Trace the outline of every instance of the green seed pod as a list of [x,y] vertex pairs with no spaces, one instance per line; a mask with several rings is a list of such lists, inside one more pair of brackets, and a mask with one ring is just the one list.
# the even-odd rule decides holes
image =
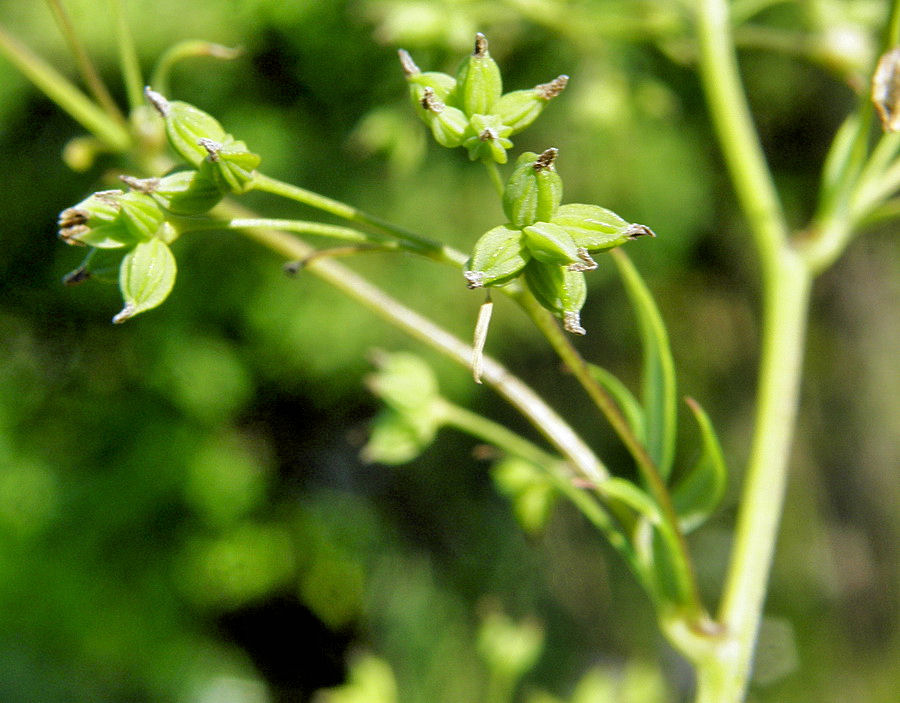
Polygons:
[[573,271],[563,267],[532,260],[525,268],[523,277],[528,287],[540,303],[544,307],[563,320],[565,330],[575,334],[584,335],[585,331],[580,325],[580,311],[586,299],[587,290],[584,273],[580,271]]
[[528,226],[538,221],[549,222],[559,207],[562,197],[562,182],[553,166],[558,150],[552,147],[539,155],[532,152],[526,152],[520,156],[504,191],[503,200],[504,211],[512,223],[520,227]]
[[89,246],[106,249],[133,245],[142,238],[136,234],[134,225],[130,226],[122,216],[121,198],[126,194],[120,190],[98,191],[74,206],[63,211],[58,220],[60,238],[68,244]]
[[490,57],[487,39],[479,32],[476,36],[474,52],[464,60],[459,69],[456,77],[459,105],[467,115],[482,114],[491,114],[493,106],[502,95],[502,80],[499,68],[494,60]]
[[163,209],[178,215],[198,215],[206,213],[222,199],[223,194],[212,178],[192,168],[171,173],[159,179],[140,179],[122,178],[133,189],[146,191]]
[[650,229],[642,225],[629,223],[610,210],[594,205],[574,203],[560,206],[557,212],[552,219],[552,223],[565,229],[571,237],[576,246],[591,252],[603,251],[614,248],[640,236],[656,236]]
[[489,286],[498,286],[508,282],[519,275],[531,257],[525,244],[523,235],[520,230],[504,226],[498,226],[483,234],[476,243],[472,255],[467,263],[464,274],[468,287],[472,289]]
[[463,141],[463,145],[467,148],[470,160],[482,159],[489,160],[502,164],[507,162],[507,150],[513,147],[513,142],[507,138],[511,132],[511,128],[502,124],[498,116],[476,114],[471,116],[468,125],[469,136]]
[[563,265],[576,264],[580,261],[577,247],[571,237],[563,227],[550,223],[540,221],[523,228],[526,244],[533,257],[539,261],[550,264]]
[[135,315],[158,306],[167,298],[174,284],[177,268],[175,259],[168,247],[161,239],[155,238],[148,241],[138,243],[123,259],[120,266],[119,285],[125,304],[122,310],[112,319],[115,324],[121,323]]
[[511,128],[511,134],[517,134],[532,124],[540,114],[549,100],[559,95],[566,86],[569,79],[567,75],[561,75],[551,82],[539,85],[527,90],[513,91],[502,96],[494,106],[494,111],[500,118],[503,124]]
[[244,142],[235,140],[230,135],[226,135],[224,143],[217,142],[209,139],[200,139],[200,146],[206,150],[208,157],[201,163],[199,170],[202,175],[209,178],[217,185],[220,190],[240,194],[246,192],[252,188],[255,168],[259,165],[261,160],[258,155],[249,151]]
[[167,136],[172,147],[180,156],[197,168],[207,158],[208,152],[200,144],[201,138],[223,143],[226,137],[226,132],[218,121],[210,115],[187,103],[176,101],[171,102],[148,87],[144,90],[147,98],[164,119]]

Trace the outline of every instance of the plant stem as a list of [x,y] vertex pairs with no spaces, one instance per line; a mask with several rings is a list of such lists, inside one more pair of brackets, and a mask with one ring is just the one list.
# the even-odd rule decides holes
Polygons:
[[464,265],[468,257],[464,254],[452,248],[430,240],[344,203],[282,181],[257,173],[253,182],[254,189],[278,195],[307,205],[347,220],[364,224],[397,238],[409,249],[414,252],[440,262],[453,264],[458,267]]
[[125,85],[129,106],[132,111],[136,108],[144,104],[144,85],[136,49],[130,27],[126,18],[122,0],[109,0],[109,5],[115,29],[119,50],[119,58]]
[[642,444],[634,434],[617,404],[592,374],[586,362],[559,327],[555,319],[528,291],[522,291],[516,299],[548,341],[623,442],[635,461],[639,471],[666,521],[671,527],[673,539],[671,545],[678,553],[677,561],[680,566],[680,576],[685,589],[686,602],[682,604],[685,617],[689,620],[706,620],[690,557],[668,489],[653,461]]
[[59,0],[46,0],[52,13],[75,59],[83,79],[93,97],[111,118],[122,124],[125,122],[122,114],[99,75],[67,13]]
[[502,200],[505,189],[505,186],[497,164],[492,160],[483,160],[482,162],[485,166],[491,181],[497,193],[498,197]]
[[763,271],[762,343],[754,434],[740,505],[733,549],[718,618],[725,631],[719,644],[694,659],[698,677],[698,703],[738,703],[745,695],[782,511],[788,464],[798,401],[809,294],[812,278],[811,271],[789,242],[787,224],[755,131],[741,84],[724,0],[697,0],[697,27],[700,50],[700,73],[717,136],[743,209],[748,219]]
[[[472,348],[428,319],[406,307],[363,278],[335,261],[316,258],[306,269],[356,300],[396,327],[468,368],[472,358]],[[598,483],[608,478],[609,473],[593,452],[564,420],[541,399],[534,391],[491,357],[483,357],[483,379],[526,417],[571,464],[581,477],[592,482]],[[266,228],[252,228],[243,231],[248,237],[291,260],[303,260],[315,250],[293,236],[280,231]]]
[[119,152],[127,150],[131,144],[131,137],[126,129],[88,98],[72,83],[20,42],[10,35],[0,25],[0,52],[10,60],[13,65],[41,91],[80,124],[113,151]]

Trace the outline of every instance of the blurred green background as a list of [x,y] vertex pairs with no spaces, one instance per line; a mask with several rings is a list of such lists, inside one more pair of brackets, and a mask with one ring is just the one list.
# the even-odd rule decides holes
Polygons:
[[[310,276],[287,279],[276,257],[234,234],[198,233],[175,243],[180,277],[164,306],[120,327],[109,323],[121,304],[114,286],[62,287],[60,280],[83,256],[54,237],[57,213],[103,186],[111,156],[76,174],[59,157],[80,128],[0,58],[0,701],[155,701],[251,703],[307,701],[316,690],[341,685],[366,652],[389,664],[403,703],[469,703],[483,699],[489,670],[475,645],[482,620],[500,612],[541,623],[545,646],[516,700],[566,701],[589,669],[619,692],[593,701],[688,700],[689,671],[657,633],[651,607],[621,563],[572,508],[560,503],[541,533],[525,534],[470,438],[448,431],[410,465],[391,468],[360,462],[359,451],[379,404],[363,388],[369,349],[412,350],[434,363],[445,396],[533,437],[533,431],[491,392]],[[198,37],[245,49],[235,62],[193,58],[176,68],[171,95],[210,112],[262,157],[264,172],[347,202],[464,250],[503,216],[483,170],[430,142],[409,109],[395,50],[404,46],[424,69],[453,71],[478,30],[486,33],[508,89],[529,87],[567,72],[571,86],[516,143],[516,152],[557,146],[567,201],[599,202],[659,233],[628,248],[655,293],[672,338],[681,392],[700,399],[720,429],[733,477],[726,508],[691,540],[707,601],[713,606],[724,565],[752,418],[759,288],[748,237],[710,131],[678,2],[518,0],[291,2],[282,0],[125,2],[145,72],[168,45]],[[898,293],[896,228],[885,227],[861,237],[816,286],[793,470],[751,701],[894,701],[900,686],[898,608]],[[761,133],[793,222],[803,225],[815,204],[817,174],[831,137],[855,99],[834,70],[801,56],[772,52],[748,35],[741,62]],[[628,472],[626,456],[520,312],[500,300],[487,348],[564,413],[612,466]],[[469,337],[482,296],[466,290],[458,273],[426,261],[378,254],[348,263],[462,337]],[[888,2],[809,0],[776,6],[756,18],[758,26],[799,33],[852,64],[873,48]],[[607,261],[593,274],[579,350],[634,385],[639,373],[635,322]],[[45,3],[2,0],[0,23],[66,74],[76,70]],[[114,32],[101,2],[65,2],[102,75],[122,100]],[[313,212],[254,194],[245,201],[270,216],[314,217]],[[687,427],[681,461],[689,462],[696,439]],[[370,692],[355,700],[388,701]]]

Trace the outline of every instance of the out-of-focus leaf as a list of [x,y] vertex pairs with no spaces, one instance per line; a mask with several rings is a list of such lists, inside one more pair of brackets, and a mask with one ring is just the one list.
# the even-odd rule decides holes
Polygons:
[[643,376],[643,398],[645,425],[645,446],[664,479],[670,475],[674,455],[676,428],[676,382],[673,362],[666,329],[649,290],[634,266],[623,252],[616,250],[612,254],[630,299],[637,315],[643,346],[644,363]]
[[492,469],[492,476],[499,490],[510,498],[516,518],[524,530],[532,535],[542,531],[555,504],[557,492],[548,476],[532,463],[517,457],[509,456],[497,462]]
[[644,414],[639,402],[625,385],[609,371],[597,365],[589,364],[589,370],[596,381],[611,395],[618,405],[634,434],[640,441],[644,441]]
[[415,416],[403,414],[388,408],[378,414],[373,422],[369,440],[363,449],[361,455],[364,461],[393,465],[403,464],[413,460],[433,441],[438,425],[430,421],[430,417],[426,415]]
[[598,489],[605,498],[618,501],[635,511],[648,520],[653,524],[657,524],[661,519],[658,507],[649,494],[630,481],[617,477],[613,477],[601,483]]
[[701,525],[718,506],[724,494],[727,481],[727,469],[720,444],[709,417],[698,403],[689,397],[685,399],[699,426],[702,440],[702,453],[694,465],[678,482],[673,491],[673,501],[683,531],[688,532]]

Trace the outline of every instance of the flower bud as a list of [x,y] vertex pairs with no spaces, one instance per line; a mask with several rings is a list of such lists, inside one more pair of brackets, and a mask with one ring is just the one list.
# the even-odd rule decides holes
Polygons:
[[219,122],[212,116],[187,103],[176,101],[169,101],[161,95],[147,87],[144,94],[164,119],[167,136],[172,147],[181,157],[197,168],[208,157],[208,152],[200,143],[201,138],[223,143],[226,137],[226,132]]
[[523,234],[520,230],[503,226],[498,226],[483,234],[476,243],[472,255],[467,263],[464,276],[470,289],[488,286],[497,286],[508,282],[519,275],[531,257],[525,245]]
[[470,160],[482,159],[489,160],[502,164],[507,162],[507,149],[512,148],[513,144],[507,137],[511,132],[510,128],[502,124],[498,116],[475,114],[469,120],[469,128],[470,136],[462,143],[468,150]]
[[640,236],[656,236],[650,229],[642,225],[629,223],[613,212],[600,206],[575,203],[560,206],[557,212],[552,219],[552,223],[561,227],[567,231],[576,246],[591,252],[603,251],[614,248]]
[[586,299],[587,289],[583,272],[570,270],[565,267],[548,264],[533,260],[524,268],[524,280],[541,305],[563,320],[565,330],[575,334],[584,335],[585,331],[580,325],[580,311]]
[[487,39],[479,32],[476,36],[474,52],[464,60],[460,67],[456,77],[459,105],[467,115],[481,114],[485,115],[493,113],[492,108],[502,93],[502,80],[499,68],[494,60],[490,57]]
[[528,226],[538,221],[549,222],[556,212],[562,199],[562,182],[553,165],[558,150],[552,147],[539,155],[532,152],[526,152],[520,156],[504,191],[503,200],[504,212],[513,224],[520,227]]
[[503,124],[511,128],[511,134],[519,133],[535,121],[549,100],[561,93],[568,83],[568,76],[561,75],[551,82],[536,86],[532,89],[513,91],[502,96],[494,106],[493,112],[499,116]]
[[258,155],[249,151],[244,142],[235,140],[230,135],[226,135],[223,143],[203,138],[199,140],[200,145],[208,154],[207,159],[202,162],[199,168],[200,173],[209,178],[223,191],[229,191],[236,194],[244,193],[251,189],[254,176],[254,171],[261,161]]

